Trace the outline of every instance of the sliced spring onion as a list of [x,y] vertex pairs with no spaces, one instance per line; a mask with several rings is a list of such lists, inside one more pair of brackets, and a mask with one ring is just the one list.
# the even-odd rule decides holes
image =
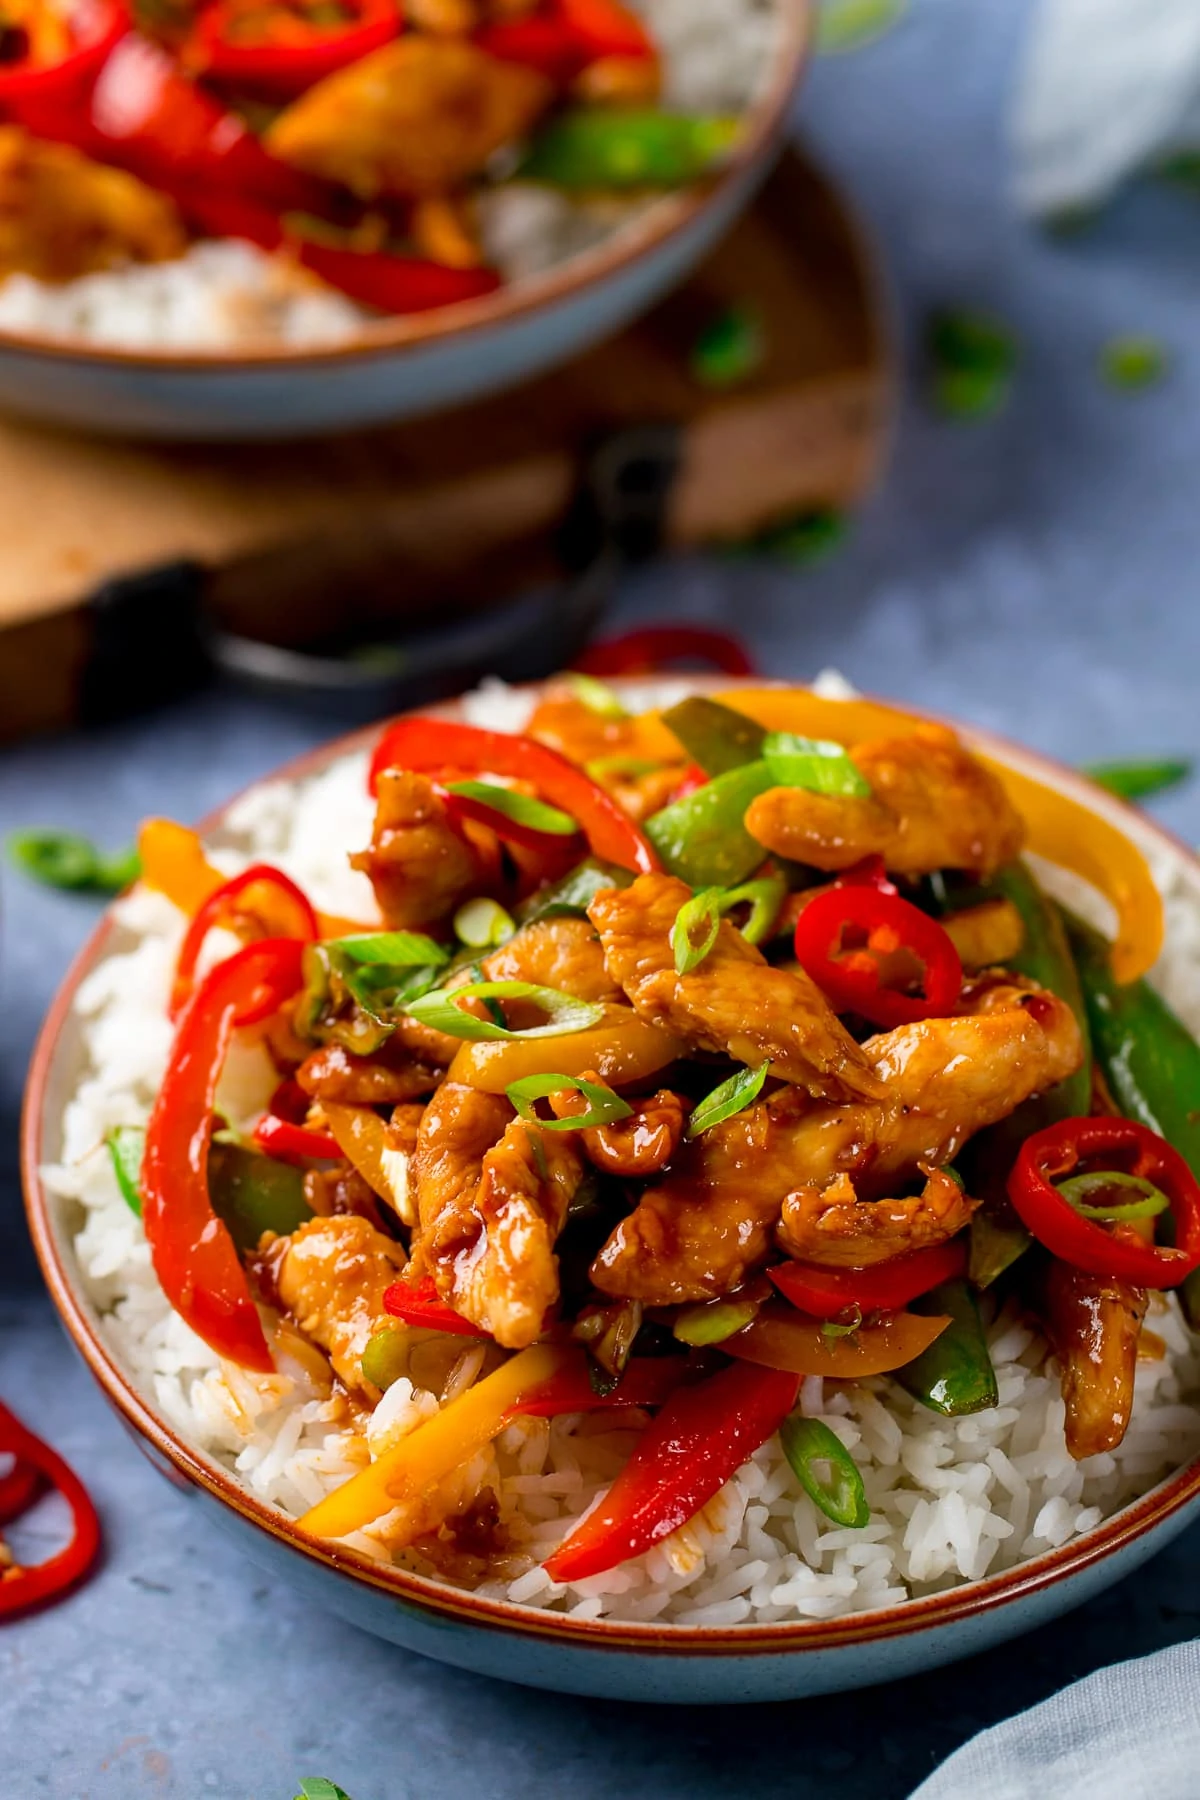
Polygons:
[[856,1304],[847,1310],[851,1314],[849,1318],[828,1319],[821,1321],[821,1335],[830,1340],[850,1336],[859,1330],[863,1322],[862,1308]]
[[705,887],[680,908],[673,926],[670,938],[676,972],[682,976],[699,966],[709,954],[716,943],[721,920],[721,889]]
[[572,869],[562,880],[540,890],[529,898],[518,910],[519,923],[526,924],[543,918],[559,916],[583,916],[597,894],[608,889],[629,887],[634,877],[630,872],[597,859],[589,858]]
[[618,778],[634,779],[654,772],[661,765],[653,759],[631,755],[615,754],[592,759],[585,764],[585,770],[592,779],[602,782],[607,779]]
[[118,893],[137,880],[141,870],[140,858],[134,849],[110,855],[101,852],[88,840],[78,835],[48,830],[33,830],[10,834],[6,849],[12,863],[33,880],[58,889],[101,894]]
[[1136,800],[1146,798],[1188,779],[1193,772],[1193,764],[1185,759],[1166,759],[1086,765],[1082,772],[1101,787],[1123,799]]
[[[851,1455],[830,1427],[821,1420],[806,1418],[794,1412],[784,1422],[780,1429],[780,1439],[787,1461],[806,1492],[820,1510],[836,1524],[843,1527],[861,1528],[869,1523],[870,1512],[861,1475]],[[827,1469],[826,1475],[820,1472],[821,1464]]]
[[310,1777],[300,1780],[300,1790],[294,1800],[351,1800],[350,1796],[338,1785],[323,1777]]
[[363,1351],[360,1365],[364,1378],[384,1392],[406,1373],[409,1347],[409,1337],[406,1331],[398,1327],[384,1326],[371,1336]]
[[630,716],[619,696],[605,683],[594,676],[578,671],[571,671],[566,675],[566,680],[576,698],[591,711],[601,717],[614,720],[623,720]]
[[764,1084],[770,1065],[765,1061],[754,1069],[742,1069],[722,1083],[699,1103],[690,1116],[684,1135],[689,1140],[738,1113],[756,1099]]
[[1168,359],[1162,344],[1152,338],[1142,335],[1127,335],[1114,338],[1105,344],[1100,354],[1099,365],[1102,376],[1108,385],[1123,390],[1136,390],[1154,385],[1161,380],[1167,371]]
[[[436,989],[409,1003],[405,1009],[409,1016],[452,1037],[473,1041],[547,1038],[566,1035],[600,1024],[606,1013],[601,1004],[585,1002],[561,991],[521,981],[478,981],[453,989]],[[471,998],[485,1000],[529,1000],[549,1014],[545,1024],[517,1031],[462,1011],[460,1001]]]
[[516,929],[515,920],[495,899],[478,897],[464,903],[454,914],[453,928],[460,942],[472,949],[486,949],[499,946],[511,938]]
[[756,310],[746,306],[733,306],[710,320],[698,334],[693,344],[690,357],[690,371],[696,382],[707,388],[717,390],[734,387],[749,379],[764,363],[766,352],[766,340],[761,317]]
[[118,1126],[110,1130],[105,1140],[122,1197],[136,1216],[142,1217],[142,1202],[140,1180],[146,1133],[142,1126]]
[[[1071,1177],[1054,1185],[1073,1208],[1084,1217],[1095,1221],[1118,1223],[1155,1217],[1167,1210],[1170,1204],[1168,1197],[1147,1179],[1119,1171],[1094,1171]],[[1115,1192],[1128,1193],[1129,1200],[1097,1204],[1090,1202],[1089,1196]]]
[[960,419],[979,418],[999,411],[1007,399],[1016,362],[1016,344],[1012,333],[1002,321],[980,312],[948,310],[934,313],[928,325],[928,349],[933,368],[933,398],[937,409],[946,416]]
[[907,0],[824,0],[818,18],[817,50],[822,54],[843,53],[863,47],[875,41],[901,21],[907,9]]
[[749,1300],[734,1301],[730,1300],[711,1304],[701,1304],[687,1308],[676,1317],[672,1328],[674,1337],[679,1341],[692,1347],[701,1347],[721,1343],[752,1322],[758,1311],[757,1303]]
[[558,808],[516,790],[485,781],[468,780],[448,784],[447,792],[475,801],[529,829],[552,835],[573,836],[579,832],[577,820]]
[[382,966],[401,968],[425,965],[440,967],[449,960],[449,951],[426,934],[404,931],[352,935],[326,941],[325,948],[355,965]]
[[[563,1074],[547,1073],[527,1076],[512,1083],[506,1089],[507,1096],[521,1117],[548,1130],[570,1130],[587,1129],[616,1122],[631,1116],[633,1108],[608,1086]],[[536,1102],[552,1094],[572,1090],[580,1093],[591,1103],[587,1112],[562,1119],[542,1119],[536,1111]]]
[[767,735],[763,748],[763,756],[774,778],[782,785],[840,797],[868,797],[872,789],[841,744],[803,737],[792,733],[774,732]]
[[769,937],[787,891],[785,879],[778,874],[759,878],[724,891],[721,898],[722,917],[738,904],[749,904],[751,908],[750,916],[739,929],[747,942],[757,946]]

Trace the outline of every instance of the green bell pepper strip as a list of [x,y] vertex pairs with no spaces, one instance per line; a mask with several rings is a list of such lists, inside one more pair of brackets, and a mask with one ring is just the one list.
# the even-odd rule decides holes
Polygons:
[[733,886],[746,880],[766,858],[766,851],[745,829],[744,816],[753,799],[777,784],[765,761],[756,761],[727,771],[659,811],[645,822],[644,829],[666,869],[695,889]]
[[756,721],[719,702],[704,696],[692,696],[664,712],[661,720],[679,741],[693,761],[710,777],[718,776],[738,767],[761,760],[768,733]]
[[[1097,1060],[1115,1102],[1126,1116],[1160,1134],[1181,1156],[1200,1180],[1200,1045],[1165,1001],[1144,979],[1120,985],[1112,977],[1108,941],[1090,926],[1068,914],[1067,928],[1082,980]],[[1186,1280],[1179,1291],[1188,1322],[1200,1330],[1200,1270]]]
[[516,172],[518,177],[569,190],[671,188],[689,185],[729,157],[741,134],[742,122],[735,117],[680,114],[648,109],[622,110],[597,108],[560,113],[538,133]]
[[976,1300],[966,1281],[958,1280],[946,1283],[910,1303],[909,1311],[950,1316],[951,1322],[919,1357],[895,1372],[895,1379],[926,1407],[950,1417],[982,1411],[999,1404],[997,1382]]
[[1032,1134],[1064,1118],[1087,1115],[1091,1108],[1091,1059],[1087,1007],[1059,908],[1042,890],[1029,866],[1021,860],[1002,868],[988,883],[967,886],[952,879],[945,885],[948,906],[1006,897],[1020,914],[1025,933],[1023,945],[1008,966],[1065,1000],[1077,1018],[1084,1044],[1084,1060],[1078,1072],[1050,1090],[1025,1102],[1008,1118],[975,1138],[963,1156],[968,1190],[984,1202],[970,1226],[970,1280],[979,1288],[988,1286],[1027,1250],[1031,1239],[1007,1200],[1006,1179],[1022,1143]]
[[209,1191],[213,1209],[229,1230],[238,1251],[245,1252],[255,1249],[265,1231],[288,1235],[314,1215],[304,1196],[304,1174],[297,1168],[233,1143],[214,1141],[210,1151],[208,1167]]

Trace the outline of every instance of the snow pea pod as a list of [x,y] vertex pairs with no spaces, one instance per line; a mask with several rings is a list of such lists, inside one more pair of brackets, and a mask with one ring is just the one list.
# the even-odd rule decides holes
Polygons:
[[909,1311],[950,1316],[950,1323],[917,1359],[895,1371],[895,1377],[921,1404],[950,1417],[982,1411],[998,1404],[998,1387],[979,1310],[972,1290],[964,1279],[946,1283],[910,1303]]
[[648,109],[622,110],[593,108],[565,112],[552,119],[538,134],[518,170],[518,176],[569,190],[669,188],[689,185],[725,159],[734,148],[742,129],[739,119],[718,115],[692,115]]
[[304,1195],[304,1177],[300,1169],[232,1143],[214,1142],[210,1151],[208,1167],[209,1190],[213,1209],[229,1230],[239,1251],[254,1250],[265,1232],[289,1234],[314,1215]]
[[729,770],[664,808],[644,823],[644,830],[666,869],[696,889],[707,887],[726,888],[745,881],[765,859],[765,849],[745,830],[744,815],[752,801],[777,783],[765,761],[753,761]]
[[768,733],[765,728],[746,715],[708,696],[690,696],[662,714],[662,720],[697,765],[711,778],[730,770],[760,760]]

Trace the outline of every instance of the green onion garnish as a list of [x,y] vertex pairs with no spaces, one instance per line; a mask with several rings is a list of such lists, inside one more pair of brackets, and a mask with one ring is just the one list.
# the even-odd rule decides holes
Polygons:
[[716,888],[705,888],[696,894],[680,908],[673,925],[670,939],[676,972],[682,976],[697,967],[709,955],[717,940],[721,918],[721,891]]
[[117,894],[135,882],[141,873],[140,859],[134,848],[108,856],[83,837],[69,833],[35,830],[12,833],[7,840],[8,855],[13,864],[29,877],[45,885],[65,890],[101,894]]
[[906,0],[824,0],[818,19],[817,50],[823,54],[848,52],[865,46],[875,41],[900,22],[906,12]]
[[485,949],[497,947],[513,936],[517,926],[510,915],[495,899],[479,897],[463,903],[454,914],[453,925],[455,933],[461,943],[473,949]]
[[761,318],[754,309],[744,306],[732,306],[709,321],[695,338],[690,357],[690,371],[697,384],[716,390],[731,388],[748,380],[763,364],[766,353],[766,341]]
[[139,1126],[119,1126],[111,1129],[105,1139],[120,1192],[132,1212],[140,1219],[143,1209],[140,1180],[146,1133],[144,1128]]
[[933,314],[928,327],[928,350],[933,369],[933,399],[938,410],[947,416],[960,419],[977,418],[999,411],[1007,398],[1016,361],[1016,348],[1013,334],[999,319],[973,311],[943,311]]
[[862,1325],[863,1315],[861,1307],[856,1304],[844,1310],[851,1316],[824,1320],[821,1324],[821,1335],[830,1340],[854,1335]]
[[322,1777],[312,1777],[301,1780],[299,1793],[295,1796],[295,1800],[350,1800],[350,1796],[338,1785]]
[[565,678],[575,697],[591,711],[601,717],[616,720],[626,719],[630,716],[619,696],[607,684],[595,677],[579,671],[569,671]]
[[356,966],[407,968],[424,965],[440,967],[450,959],[447,949],[425,934],[405,931],[393,931],[368,934],[358,934],[325,941],[324,947]]
[[400,1327],[386,1326],[376,1331],[369,1339],[362,1353],[360,1366],[365,1379],[384,1392],[407,1372],[409,1333]]
[[399,931],[348,936],[311,945],[305,951],[305,976],[311,1002],[309,1012],[314,1021],[332,980],[336,978],[371,1021],[380,1026],[394,1026],[396,1013],[434,986],[450,954],[444,947],[422,933]]
[[[602,1021],[606,1010],[601,1004],[585,1002],[561,991],[521,981],[476,982],[452,989],[436,989],[411,1002],[404,1010],[419,1022],[456,1038],[475,1041],[547,1038],[566,1035],[592,1027]],[[462,1010],[460,1001],[470,998],[489,1000],[529,1000],[548,1014],[546,1024],[515,1031],[491,1020],[480,1019]]]
[[[1055,1184],[1057,1190],[1079,1214],[1088,1219],[1103,1222],[1118,1223],[1155,1217],[1168,1209],[1170,1202],[1167,1196],[1147,1179],[1118,1171],[1096,1171],[1075,1176]],[[1129,1193],[1129,1200],[1098,1204],[1091,1203],[1087,1196],[1114,1192]]]
[[751,1323],[757,1315],[758,1307],[755,1302],[748,1300],[735,1301],[729,1300],[711,1304],[700,1304],[687,1308],[676,1317],[672,1329],[674,1338],[692,1347],[701,1347],[721,1343]]
[[871,787],[851,759],[844,746],[833,742],[811,739],[785,732],[769,733],[763,747],[763,756],[774,779],[781,785],[839,797],[868,797],[871,793]]
[[1092,764],[1082,770],[1092,781],[1121,798],[1132,801],[1146,798],[1188,779],[1193,772],[1193,763],[1180,759],[1153,760]]
[[767,1060],[756,1068],[740,1070],[716,1088],[693,1110],[685,1130],[685,1138],[689,1140],[738,1113],[756,1099],[762,1088],[770,1066]]
[[573,836],[580,830],[577,821],[558,808],[513,789],[482,781],[469,780],[448,784],[447,792],[478,802],[518,824],[539,832],[561,836]]
[[1136,390],[1154,385],[1162,379],[1167,369],[1167,355],[1162,345],[1150,337],[1128,335],[1112,339],[1102,349],[1099,360],[1100,372],[1109,386],[1124,390]]
[[[561,1074],[539,1073],[515,1081],[506,1088],[507,1097],[522,1118],[547,1130],[570,1130],[587,1129],[616,1122],[631,1116],[633,1108],[608,1086]],[[587,1112],[560,1119],[544,1119],[537,1114],[535,1102],[552,1094],[572,1090],[579,1092],[591,1103]]]
[[587,773],[594,780],[601,781],[611,778],[625,778],[634,779],[653,772],[661,765],[652,759],[628,755],[614,754],[589,760],[584,766]]
[[750,916],[739,928],[746,941],[754,945],[764,942],[770,935],[787,890],[784,878],[779,875],[761,877],[723,891],[721,898],[722,917],[739,904],[749,904],[751,908]]
[[[788,1462],[804,1490],[823,1513],[839,1526],[861,1528],[869,1523],[870,1512],[861,1475],[853,1458],[831,1428],[822,1421],[791,1413],[780,1428],[780,1440]],[[822,1464],[828,1473],[819,1472]]]

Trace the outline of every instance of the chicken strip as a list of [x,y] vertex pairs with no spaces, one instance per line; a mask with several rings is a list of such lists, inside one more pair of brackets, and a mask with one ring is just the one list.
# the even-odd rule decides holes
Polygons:
[[372,1057],[358,1055],[337,1044],[329,1044],[307,1057],[296,1072],[296,1080],[306,1095],[318,1101],[365,1105],[400,1104],[431,1093],[442,1078],[443,1070],[418,1061],[402,1050],[397,1054],[390,1042]]
[[431,781],[423,774],[387,769],[380,774],[376,815],[370,848],[350,856],[351,865],[369,875],[385,920],[392,928],[411,928],[435,920],[470,894],[479,877],[478,863],[469,845],[454,828]]
[[407,1262],[403,1248],[358,1214],[350,1212],[309,1220],[289,1237],[275,1239],[259,1251],[282,1306],[303,1333],[327,1351],[335,1373],[350,1390],[374,1393],[360,1371],[362,1354],[376,1327],[388,1318],[382,1301],[385,1290],[396,1280]]
[[642,875],[626,890],[605,890],[590,903],[589,916],[599,931],[607,968],[642,1017],[676,1034],[697,1049],[723,1052],[751,1066],[769,1061],[772,1075],[800,1085],[818,1097],[837,1100],[876,1095],[881,1091],[864,1053],[837,1018],[820,991],[802,970],[775,969],[728,921],[722,920],[713,949],[696,969],[682,976],[676,973],[670,933],[681,908],[692,896],[684,882],[665,874]]
[[414,1162],[419,1226],[414,1246],[414,1272],[431,1275],[445,1300],[507,1348],[520,1349],[535,1341],[560,1290],[554,1247],[583,1172],[583,1160],[572,1133],[552,1133],[514,1117],[506,1099],[447,1082],[433,1098],[422,1119]]
[[1139,1337],[1147,1306],[1147,1291],[1115,1278],[1097,1276],[1050,1258],[1041,1273],[1035,1301],[1052,1348],[1061,1363],[1061,1386],[1066,1409],[1065,1428],[1067,1450],[1076,1461],[1117,1447],[1123,1439],[1131,1417]]
[[969,1198],[957,1182],[943,1170],[924,1165],[925,1185],[919,1195],[861,1201],[850,1175],[840,1174],[823,1188],[804,1186],[785,1197],[778,1236],[780,1246],[793,1258],[827,1266],[861,1268],[903,1253],[941,1243],[954,1236],[967,1224],[980,1203]]
[[485,958],[481,965],[484,977],[491,981],[520,980],[563,991],[585,1001],[614,1002],[624,998],[606,968],[603,949],[593,926],[585,919],[558,915],[530,923]]
[[271,153],[286,162],[342,184],[367,201],[386,194],[413,197],[450,193],[482,171],[496,151],[524,140],[553,97],[553,83],[529,66],[495,59],[470,42],[410,33],[321,80],[284,110],[266,130],[264,141]]
[[0,279],[19,271],[44,282],[63,282],[128,263],[159,262],[183,255],[187,236],[175,203],[128,173],[92,161],[73,148],[35,138],[16,126],[0,126]]
[[839,1175],[853,1176],[857,1191],[872,1200],[923,1165],[936,1168],[954,1159],[969,1136],[1009,1115],[1023,1100],[1058,1083],[1079,1068],[1083,1053],[1078,1026],[1068,1005],[1041,989],[983,979],[967,990],[963,1015],[911,1024],[873,1038],[864,1047],[883,1094],[879,1101],[849,1105],[811,1105],[791,1087],[715,1126],[682,1150],[666,1182],[644,1194],[634,1211],[618,1225],[592,1265],[592,1282],[604,1292],[657,1305],[715,1297],[726,1292],[769,1253],[785,1197],[799,1189],[823,1190]]
[[891,872],[914,876],[945,868],[988,874],[1020,853],[1025,829],[1000,780],[966,749],[950,729],[930,723],[903,737],[867,741],[852,749],[851,759],[873,789],[869,797],[833,796],[793,787],[772,788],[751,802],[745,817],[746,830],[765,848],[778,855],[829,871],[843,870],[868,855],[879,854]]

